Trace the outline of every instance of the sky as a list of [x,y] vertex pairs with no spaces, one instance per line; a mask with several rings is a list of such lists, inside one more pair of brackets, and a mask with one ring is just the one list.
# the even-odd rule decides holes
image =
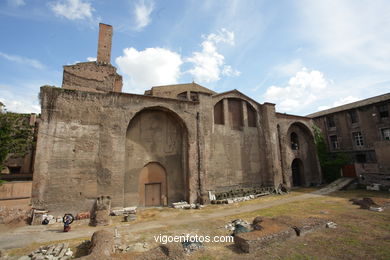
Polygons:
[[61,86],[63,65],[96,60],[98,28],[100,22],[112,25],[114,29],[111,63],[117,67],[124,80],[123,92],[141,94],[153,86],[194,82],[218,92],[236,89],[260,103],[268,102],[275,103],[278,112],[300,115],[305,115],[321,110],[390,92],[390,1],[386,0],[325,0],[264,1],[258,0],[174,0],[167,1],[146,0],[1,0],[0,5],[0,102],[4,103],[8,111],[24,113],[40,113],[38,95],[42,85]]

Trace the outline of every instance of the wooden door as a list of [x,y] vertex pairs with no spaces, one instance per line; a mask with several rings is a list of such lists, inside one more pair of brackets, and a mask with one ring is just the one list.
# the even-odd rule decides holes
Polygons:
[[355,165],[353,164],[351,165],[346,165],[342,167],[343,178],[344,177],[350,177],[354,178],[357,177],[356,172]]
[[149,184],[145,184],[145,206],[161,206],[161,183],[147,183]]

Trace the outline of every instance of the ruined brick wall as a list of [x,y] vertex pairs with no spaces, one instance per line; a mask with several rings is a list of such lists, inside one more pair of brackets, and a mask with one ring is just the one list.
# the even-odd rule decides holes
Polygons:
[[177,99],[179,95],[184,96],[186,99],[191,100],[190,98],[190,94],[191,92],[208,94],[210,95],[215,94],[217,93],[213,91],[199,85],[195,83],[189,83],[187,84],[181,84],[162,86],[154,87],[150,90],[146,91],[145,94],[156,96],[160,97],[173,98]]
[[108,92],[110,91],[121,92],[122,86],[122,77],[116,73],[116,68],[109,64],[100,64],[96,62],[85,62],[83,63],[78,63],[74,65],[64,66],[64,70],[63,77],[62,87],[68,89],[73,89],[85,91],[100,92]]
[[[291,116],[289,115],[277,114],[278,135],[279,141],[279,150],[283,174],[283,182],[289,186],[293,186],[292,165],[294,159],[298,159],[302,164],[301,172],[300,173],[302,186],[309,186],[312,184],[319,184],[322,180],[321,172],[314,142],[314,137],[312,128],[313,124],[312,120],[308,118]],[[298,138],[298,147],[293,147],[291,140],[291,136],[292,132],[296,134]]]
[[[245,187],[274,185],[269,183],[269,177],[266,168],[268,164],[266,161],[265,153],[261,152],[265,147],[263,132],[257,105],[251,101],[238,94],[230,93],[231,94],[215,97],[212,103],[212,110],[211,114],[213,117],[210,151],[208,159],[207,186],[207,190],[223,190],[227,187]],[[255,126],[249,126],[248,121],[248,106],[252,107],[256,111],[256,122]],[[218,113],[218,117],[214,116]]]
[[110,65],[112,37],[113,30],[112,26],[104,24],[99,24],[99,34],[97,54],[97,62],[88,62],[78,63],[74,65],[64,66],[62,88],[96,92],[108,92],[112,91],[117,92],[121,92],[122,88],[122,76],[116,73],[116,68]]
[[[125,186],[134,181],[125,177],[125,172],[131,172],[132,169],[126,168],[126,135],[130,121],[137,113],[147,107],[153,107],[176,112],[180,117],[188,132],[188,157],[192,159],[184,162],[188,172],[188,200],[193,203],[197,197],[198,179],[196,127],[196,113],[198,104],[190,101],[178,101],[153,97],[118,93],[95,93],[49,87],[41,87],[42,121],[39,131],[33,185],[32,202],[35,207],[44,208],[57,212],[67,210],[76,212],[90,210],[96,197],[102,195],[108,195],[112,197],[112,206],[130,206],[126,201]],[[160,157],[148,158],[152,161],[156,160],[169,165],[176,163],[177,157],[165,158],[167,164]]]

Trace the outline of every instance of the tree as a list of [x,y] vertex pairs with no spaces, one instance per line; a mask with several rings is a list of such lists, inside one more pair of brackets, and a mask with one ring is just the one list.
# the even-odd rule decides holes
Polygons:
[[348,163],[348,158],[346,154],[341,152],[335,153],[330,153],[327,148],[326,142],[320,129],[316,126],[313,127],[314,132],[314,136],[316,148],[322,171],[324,173],[324,177],[326,182],[331,182],[335,180],[340,177],[340,171],[342,167]]
[[25,114],[20,114],[9,112],[1,112],[0,115],[0,171],[5,167],[4,162],[11,156],[23,156],[30,151],[34,141],[34,135],[33,126],[30,126],[29,121],[29,115]]

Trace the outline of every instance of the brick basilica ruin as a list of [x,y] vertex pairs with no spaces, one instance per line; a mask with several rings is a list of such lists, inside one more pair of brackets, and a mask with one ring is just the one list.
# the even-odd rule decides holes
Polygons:
[[40,95],[42,112],[37,141],[32,198],[33,207],[46,209],[56,212],[90,210],[97,197],[103,195],[112,197],[112,207],[141,206],[165,206],[178,201],[198,202],[207,203],[209,191],[214,193],[245,188],[292,186],[307,186],[321,182],[321,174],[315,148],[312,127],[313,123],[310,118],[286,114],[276,113],[274,104],[268,103],[261,104],[236,90],[218,93],[194,83],[152,87],[142,95],[121,92],[122,78],[110,63],[112,26],[100,24],[97,61],[79,63],[64,67],[62,88],[47,86],[41,87]]

